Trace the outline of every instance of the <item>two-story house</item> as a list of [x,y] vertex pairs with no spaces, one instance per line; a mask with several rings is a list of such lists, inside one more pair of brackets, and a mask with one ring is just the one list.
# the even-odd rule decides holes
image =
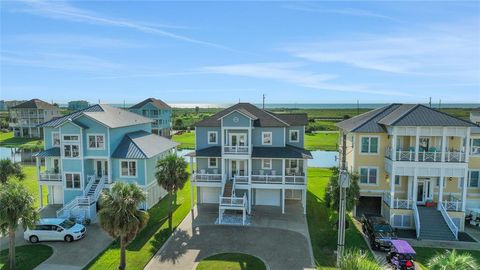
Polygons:
[[43,135],[42,128],[38,126],[39,124],[61,116],[61,113],[59,108],[41,100],[37,99],[33,99],[9,108],[11,122],[8,124],[13,131],[15,137],[35,138],[39,138]]
[[153,120],[152,125],[152,133],[165,137],[169,138],[171,137],[172,119],[172,108],[167,104],[161,100],[153,98],[149,98],[137,104],[136,104],[129,108],[129,111],[133,112]]
[[90,106],[88,101],[82,100],[76,100],[74,101],[69,101],[68,104],[68,110],[72,112],[84,109]]
[[[92,106],[65,116],[43,123],[39,127],[43,128],[45,145],[44,150],[37,154],[37,168],[41,207],[43,202],[42,186],[48,186],[48,204],[56,205],[58,209],[57,216],[62,217],[74,216],[84,218],[96,219],[96,203],[102,190],[110,187],[112,183],[119,181],[138,184],[147,194],[147,200],[143,203],[142,208],[148,209],[157,203],[167,193],[157,185],[154,175],[155,171],[156,161],[166,154],[172,152],[178,144],[167,139],[151,133],[151,119],[111,106],[102,104]],[[45,158],[45,166],[41,167],[40,158]]]
[[284,214],[286,200],[300,200],[305,211],[306,204],[307,162],[312,157],[310,152],[304,149],[304,132],[308,119],[306,114],[276,114],[266,110],[260,109],[250,103],[238,103],[195,124],[195,151],[189,154],[191,158],[196,157],[196,166],[193,170],[192,182],[197,188],[197,204],[219,204],[219,223],[222,223],[222,216],[225,210],[242,210],[244,214],[250,213],[252,206],[259,205],[278,206]]
[[458,239],[458,231],[463,231],[465,213],[468,208],[478,207],[480,203],[480,192],[478,180],[479,160],[475,161],[479,156],[472,153],[471,129],[475,127],[475,124],[419,104],[391,104],[338,123],[342,136],[346,134],[346,165],[349,171],[359,174],[360,198],[356,210],[357,215],[367,212],[380,213],[395,227],[416,229],[417,238],[452,240]]

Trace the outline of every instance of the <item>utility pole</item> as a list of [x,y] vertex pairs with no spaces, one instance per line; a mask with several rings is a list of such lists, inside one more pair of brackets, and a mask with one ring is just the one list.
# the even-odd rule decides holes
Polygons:
[[429,101],[429,107],[431,108],[432,107],[431,98],[430,96]]
[[357,115],[359,115],[359,100],[357,100]]
[[342,138],[341,161],[339,175],[339,186],[340,194],[339,211],[338,230],[337,253],[337,265],[338,267],[343,256],[345,245],[345,222],[346,216],[345,218],[346,204],[346,189],[349,185],[349,180],[348,173],[346,169],[346,133],[342,131]]
[[263,98],[262,107],[263,111],[265,108],[265,94],[263,94]]
[[438,108],[440,111],[441,107],[441,99],[439,99],[439,106]]

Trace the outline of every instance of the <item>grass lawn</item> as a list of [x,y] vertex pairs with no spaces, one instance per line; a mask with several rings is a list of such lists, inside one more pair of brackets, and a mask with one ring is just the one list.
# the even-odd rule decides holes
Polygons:
[[[126,269],[132,270],[135,269],[143,269],[144,267],[165,242],[170,235],[166,218],[168,214],[168,203],[170,198],[167,196],[149,210],[150,219],[147,225],[137,236],[133,242],[128,245],[127,250],[127,264]],[[119,243],[115,240],[107,249],[93,260],[85,269],[97,269],[101,270],[114,269],[118,269],[120,254]],[[182,190],[178,192],[177,205],[173,214],[173,228],[177,227],[180,223],[190,211],[190,182],[187,182]]]
[[[16,247],[16,270],[29,270],[33,269],[41,263],[50,257],[53,253],[53,249],[48,246],[40,244],[34,245],[27,245]],[[5,250],[0,251],[0,270],[8,270],[8,249],[3,249]]]
[[237,253],[222,253],[207,258],[201,261],[197,266],[196,270],[262,270],[267,268],[261,259],[250,255]]
[[41,139],[23,138],[14,138],[13,136],[13,132],[9,132],[7,133],[0,133],[0,147],[16,148],[20,148],[30,150],[43,149],[43,142]]
[[[446,249],[438,248],[413,247],[416,252],[416,262],[419,263],[422,268],[423,269],[427,270],[428,269],[426,266],[429,260],[438,253],[442,253],[446,251],[444,250]],[[462,253],[470,253],[476,260],[479,265],[480,263],[480,250],[457,250],[457,252]]]
[[315,150],[336,151],[337,149],[337,145],[339,136],[339,132],[330,133],[332,132],[318,132],[320,133],[309,134],[305,134],[305,148],[308,150]]
[[179,148],[184,149],[194,149],[195,147],[195,132],[191,131],[192,132],[186,132],[180,135],[174,135],[172,138],[172,140],[181,144],[179,147]]
[[[23,183],[27,188],[35,199],[35,207],[39,207],[40,206],[39,199],[39,191],[37,177],[36,171],[36,167],[35,166],[27,165],[22,165],[23,170],[26,175],[26,178],[20,183]],[[46,186],[43,186],[43,202],[45,206],[47,203],[47,193],[48,191]]]
[[[333,252],[336,250],[337,236],[337,230],[334,229],[334,224],[337,219],[337,214],[326,206],[323,199],[328,182],[331,175],[330,169],[320,168],[309,168],[308,171],[307,210],[307,220],[315,261],[318,269],[326,269],[334,267],[336,260],[336,256]],[[353,248],[357,248],[363,250],[369,250],[365,242],[362,235],[350,221],[350,227],[346,231],[346,249]]]

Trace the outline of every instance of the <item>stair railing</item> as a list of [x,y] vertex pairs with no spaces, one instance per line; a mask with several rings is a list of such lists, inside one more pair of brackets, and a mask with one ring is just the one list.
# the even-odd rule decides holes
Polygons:
[[453,234],[456,240],[458,240],[458,233],[459,229],[458,228],[453,221],[446,210],[443,204],[440,204],[440,211],[443,217],[449,228]]
[[86,196],[88,195],[88,193],[90,190],[95,181],[95,176],[93,175],[89,175],[87,176],[88,182],[84,190],[83,191],[83,195]]
[[236,173],[233,178],[232,187],[232,191],[231,196],[234,197],[235,197],[235,192],[236,178]]
[[420,220],[417,206],[415,202],[414,202],[412,206],[414,219],[416,231],[416,234],[417,240],[420,236]]
[[106,177],[102,177],[97,185],[94,194],[90,197],[92,197],[92,202],[96,202],[98,199],[102,191],[106,181],[107,181],[107,179]]

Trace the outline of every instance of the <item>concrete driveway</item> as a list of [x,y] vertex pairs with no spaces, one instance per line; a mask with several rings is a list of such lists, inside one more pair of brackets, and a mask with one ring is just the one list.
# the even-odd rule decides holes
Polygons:
[[214,225],[210,225],[203,222],[199,225],[194,221],[197,215],[196,210],[184,219],[174,234],[147,265],[145,269],[149,270],[168,269],[191,270],[203,259],[215,254],[229,252],[245,253],[255,256],[263,260],[269,269],[282,270],[296,270],[313,268],[309,240],[300,232],[279,228],[282,226],[271,227]]

